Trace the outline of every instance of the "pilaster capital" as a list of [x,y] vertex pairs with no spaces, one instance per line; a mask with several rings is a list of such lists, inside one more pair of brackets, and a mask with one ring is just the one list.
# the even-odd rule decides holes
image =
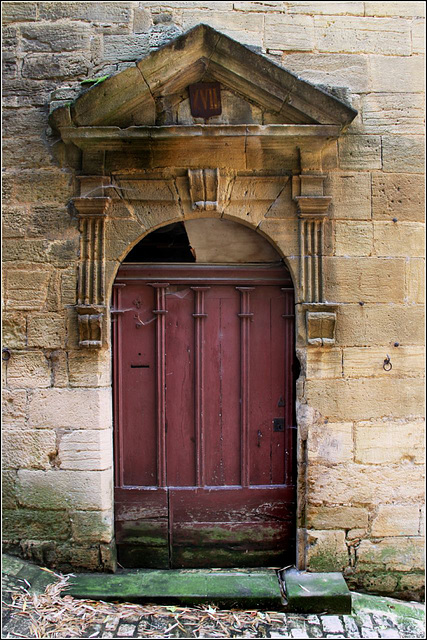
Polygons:
[[109,207],[112,201],[111,197],[75,197],[72,201],[75,208],[78,214],[79,218],[94,218],[98,217],[105,218]]
[[297,196],[293,199],[296,201],[298,210],[298,217],[304,219],[306,218],[322,220],[328,217],[329,213],[328,210],[333,197],[330,196]]

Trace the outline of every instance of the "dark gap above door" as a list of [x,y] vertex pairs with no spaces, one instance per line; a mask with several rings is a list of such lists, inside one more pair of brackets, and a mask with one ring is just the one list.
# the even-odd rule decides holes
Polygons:
[[195,260],[185,227],[183,223],[177,222],[158,229],[152,232],[142,239],[128,254],[125,258],[123,262],[185,262],[194,263]]

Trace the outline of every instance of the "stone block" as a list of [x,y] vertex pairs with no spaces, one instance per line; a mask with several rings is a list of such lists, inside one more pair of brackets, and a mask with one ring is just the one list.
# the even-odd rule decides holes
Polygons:
[[[424,363],[424,347],[393,347],[386,352],[384,348],[370,347],[348,348],[344,348],[342,352],[343,356],[343,374],[345,378],[359,378],[366,377],[368,378],[380,376],[390,378],[397,377],[402,378],[419,377],[423,377],[425,372]],[[383,367],[387,354],[391,358],[392,370],[385,371]]]
[[317,48],[320,52],[353,53],[367,53],[393,55],[397,52],[401,55],[411,55],[411,45],[410,26],[406,20],[397,18],[385,18],[346,16],[335,18],[319,16],[315,16],[314,19]]
[[379,17],[386,16],[414,17],[425,16],[425,4],[422,2],[409,2],[390,1],[376,2],[368,1],[364,3],[365,5],[365,16],[375,16]]
[[111,390],[106,388],[102,389],[51,389],[33,391],[29,404],[29,422],[31,426],[45,428],[50,427],[96,429],[111,429]]
[[369,57],[370,71],[370,87],[373,92],[393,92],[402,93],[402,90],[414,92],[423,92],[424,88],[424,62],[421,56],[404,56],[400,57],[396,56],[373,56]]
[[4,205],[2,213],[2,229],[3,239],[9,238],[24,237],[26,236],[26,230],[29,213],[28,208],[23,206],[10,206]]
[[346,530],[359,528],[359,535],[367,529],[368,525],[368,510],[364,508],[344,506],[317,506],[308,505],[307,510],[307,527],[310,529],[321,529],[319,530],[339,529]]
[[388,416],[399,418],[407,416],[409,406],[413,416],[420,416],[423,412],[423,398],[424,380],[417,378],[391,378],[380,377],[374,378],[314,380],[306,381],[305,390],[307,402],[325,418],[333,422],[356,420],[368,420]]
[[54,24],[44,23],[33,24],[29,23],[20,26],[21,36],[21,45],[22,49],[25,53],[32,52],[63,52],[67,51],[71,52],[89,49],[90,43],[91,28],[89,24],[79,23],[58,23]]
[[418,304],[423,305],[425,301],[425,258],[414,258],[406,261],[406,301],[410,304]]
[[288,257],[299,256],[298,241],[299,243],[298,222],[295,220],[285,220],[265,219],[258,227],[262,234],[269,238],[274,238],[275,245],[281,254]]
[[382,304],[358,305],[343,305],[338,308],[338,314],[336,334],[336,340],[338,345],[384,345],[389,348],[397,342],[402,345],[419,345],[424,343],[424,310],[422,305]]
[[315,45],[314,34],[314,24],[312,16],[297,15],[267,14],[265,17],[265,30],[264,45],[269,49],[284,51],[312,51]]
[[307,551],[307,567],[310,571],[315,572],[341,571],[348,566],[349,561],[347,549],[345,542],[345,535],[344,531],[323,530],[308,530],[307,535],[308,548]]
[[405,221],[410,222],[423,222],[425,215],[424,188],[424,178],[422,175],[398,173],[372,173],[372,215],[374,219],[381,220],[391,220],[396,217],[399,222]]
[[298,13],[313,15],[355,15],[364,16],[364,3],[355,1],[356,2],[286,2],[287,11],[291,14]]
[[[201,23],[205,23],[214,28],[244,43],[256,44],[257,43],[262,44],[263,24],[264,17],[260,14],[256,13],[246,13],[240,12],[211,10],[208,12],[198,8],[191,11],[184,12],[182,18],[182,28],[186,30]],[[219,3],[214,3],[216,9]]]
[[99,387],[111,385],[110,353],[106,351],[90,351],[79,350],[75,351],[70,351],[68,355],[70,387]]
[[71,196],[71,175],[57,170],[46,170],[40,169],[36,171],[32,170],[20,170],[19,173],[13,172],[6,172],[4,180],[4,186],[10,193],[10,197],[17,202],[22,203],[38,204],[45,203],[61,203],[62,206]]
[[400,303],[404,302],[405,288],[405,263],[403,258],[365,257],[340,257],[324,257],[324,291],[326,300],[349,303],[353,302]]
[[[408,573],[401,576],[399,583],[399,591],[407,592],[405,599],[415,600],[422,599],[422,595],[420,598],[419,594],[424,592],[425,588],[425,576],[424,572],[420,573]],[[409,591],[409,597],[407,596]]]
[[398,505],[380,505],[373,519],[371,529],[371,533],[373,537],[417,536],[419,532],[419,505]]
[[90,64],[84,54],[55,53],[57,54],[28,54],[24,60],[21,73],[23,78],[28,78],[38,80],[49,79],[53,78],[58,79],[64,79],[73,78],[77,76],[84,77],[89,73]]
[[37,7],[33,3],[23,2],[5,2],[2,11],[2,21],[4,25],[10,22],[23,22],[35,20],[37,19]]
[[25,310],[38,310],[43,307],[46,301],[48,290],[48,286],[51,274],[51,268],[37,265],[31,270],[22,265],[23,268],[17,269],[12,267],[8,268],[4,267],[5,282],[4,289],[4,297],[6,309]]
[[39,2],[39,17],[43,20],[55,20],[66,19],[81,20],[99,23],[108,25],[112,23],[129,23],[131,18],[133,5],[133,2],[113,2],[109,3],[79,2],[68,3],[56,2]]
[[35,137],[29,137],[25,138],[3,138],[3,162],[9,169],[20,168],[28,169],[29,168],[38,168],[42,167],[47,168],[54,165],[52,153],[44,141]]
[[17,428],[15,427],[25,428],[27,411],[27,393],[23,390],[13,390],[3,389],[2,398],[2,414],[3,424],[5,428],[10,427]]
[[366,465],[350,463],[329,466],[318,464],[309,466],[307,487],[310,503],[314,506],[344,504],[348,506],[356,506],[365,507],[370,504],[411,503],[422,502],[424,494],[424,474],[421,467],[407,461],[400,464]]
[[26,317],[22,314],[16,313],[4,312],[2,321],[3,339],[3,347],[11,349],[19,349],[26,346]]
[[338,349],[309,349],[306,353],[306,369],[305,373],[307,379],[332,378],[342,378],[342,352]]
[[353,427],[351,422],[339,423],[327,423],[314,424],[310,427],[307,445],[308,459],[310,464],[318,462],[322,463],[333,464],[348,462],[353,460],[353,438],[352,429]]
[[104,35],[104,59],[108,61],[132,61],[144,57],[149,51],[149,37],[145,34],[139,35],[129,35],[125,36],[121,35]]
[[31,468],[40,469],[45,469],[49,468],[50,460],[56,453],[56,435],[55,431],[49,430],[28,430],[21,429],[13,431],[4,430],[2,435],[3,461],[4,468],[9,469]]
[[134,33],[147,33],[152,25],[153,23],[152,17],[150,12],[140,7],[134,9],[133,25],[133,29]]
[[2,506],[3,514],[5,509],[16,509],[17,504],[16,493],[16,489],[17,471],[12,471],[2,470]]
[[[219,4],[214,2],[202,4],[211,4],[217,6],[225,5],[229,4],[234,11],[239,11],[250,12],[252,11],[265,13],[268,12],[274,12],[283,10],[283,3],[279,0],[269,0],[268,2],[250,1],[244,1],[229,3],[225,2]],[[203,3],[197,3],[199,5]]]
[[49,244],[47,240],[31,239],[17,239],[11,238],[3,245],[3,258],[4,262],[18,262],[21,260],[29,262],[38,263],[46,262],[46,254],[48,250]]
[[362,540],[357,551],[357,565],[359,570],[366,570],[377,571],[382,569],[388,571],[411,571],[424,568],[424,538],[389,538],[375,543],[368,540]]
[[[422,94],[414,93],[370,93],[363,98],[362,105],[362,117],[364,133],[371,134],[422,134],[424,130],[424,98]],[[412,90],[411,86],[407,84],[407,90]]]
[[424,173],[425,156],[424,141],[421,136],[391,136],[385,135],[382,139],[382,145],[383,169],[385,172],[410,173]]
[[334,254],[337,256],[354,256],[367,257],[372,255],[373,242],[374,236],[373,225],[369,222],[336,221],[334,226],[335,238],[335,250]]
[[68,514],[63,511],[46,511],[20,509],[16,510],[3,510],[3,539],[10,541],[18,541],[23,539],[42,540],[66,540],[70,534],[70,524]]
[[89,512],[85,511],[75,511],[70,514],[71,527],[73,540],[78,543],[99,542],[110,542],[114,534],[114,525],[111,511],[93,511]]
[[7,383],[10,388],[45,388],[50,386],[51,382],[51,374],[48,360],[42,351],[34,351],[18,352],[12,354],[7,366]]
[[112,505],[112,482],[111,471],[76,471],[54,470],[42,471],[18,470],[18,490],[19,500],[22,506],[47,510],[60,510],[67,509],[76,510],[99,511],[111,509]]
[[362,464],[379,464],[398,463],[403,460],[407,460],[416,463],[422,464],[424,459],[425,451],[424,439],[425,435],[425,426],[423,422],[417,421],[406,422],[392,421],[385,421],[381,423],[363,423],[355,425],[355,461]]
[[369,83],[368,60],[365,56],[342,54],[309,53],[299,52],[285,52],[282,59],[282,63],[285,68],[311,83],[335,87],[339,86],[346,87],[355,93],[366,93],[369,89]]
[[412,53],[425,54],[425,18],[419,18],[412,21]]
[[61,301],[62,305],[72,305],[76,304],[77,298],[77,271],[75,267],[62,271],[61,276]]
[[412,222],[390,222],[374,222],[373,229],[374,233],[373,246],[373,255],[395,257],[393,256],[410,257],[423,257],[425,254],[425,228],[424,224]]
[[111,431],[107,429],[101,430],[88,430],[77,429],[63,434],[60,438],[58,450],[58,462],[60,469],[68,470],[95,471],[101,471],[111,468],[113,460],[112,447],[112,436]]
[[371,212],[370,177],[368,173],[336,172],[328,174],[324,186],[325,190],[325,194],[332,197],[330,208],[332,219],[371,220]]
[[28,318],[28,347],[59,348],[64,347],[65,337],[65,321],[63,316],[59,314],[47,313],[39,314],[31,314]]
[[69,382],[68,375],[68,363],[67,352],[59,350],[50,352],[50,357],[52,377],[52,387],[67,387]]
[[359,170],[378,169],[382,168],[381,157],[381,140],[380,136],[370,135],[344,135],[338,140],[339,158],[339,165],[341,169]]

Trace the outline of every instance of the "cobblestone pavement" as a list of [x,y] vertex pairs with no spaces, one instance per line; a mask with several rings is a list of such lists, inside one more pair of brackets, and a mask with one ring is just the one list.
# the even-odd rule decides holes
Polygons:
[[[75,599],[64,595],[66,591],[66,579],[47,576],[50,583],[42,593],[30,594],[30,584],[22,577],[3,575],[3,616],[2,637],[7,638],[351,638],[425,638],[425,629],[422,606],[392,600],[354,594],[353,603],[353,615],[301,615],[278,612],[232,610],[224,611],[209,606],[196,608],[173,606],[141,605],[126,603],[109,603]],[[381,610],[381,604],[385,601],[388,605]]]

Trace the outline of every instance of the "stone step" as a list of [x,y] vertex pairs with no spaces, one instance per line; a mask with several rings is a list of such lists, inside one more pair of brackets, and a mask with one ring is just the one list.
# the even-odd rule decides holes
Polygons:
[[352,608],[352,601],[351,594],[341,573],[337,572],[323,573],[314,573],[299,571],[293,568],[279,572],[279,575],[286,601],[285,610],[289,612],[306,613],[345,614],[351,614]]
[[65,593],[77,598],[111,601],[145,602],[192,605],[210,603],[223,608],[241,608],[282,609],[283,603],[278,578],[274,569],[230,569],[206,570],[202,569],[176,570],[144,570],[123,570],[114,574],[76,574],[69,582],[70,588]]

